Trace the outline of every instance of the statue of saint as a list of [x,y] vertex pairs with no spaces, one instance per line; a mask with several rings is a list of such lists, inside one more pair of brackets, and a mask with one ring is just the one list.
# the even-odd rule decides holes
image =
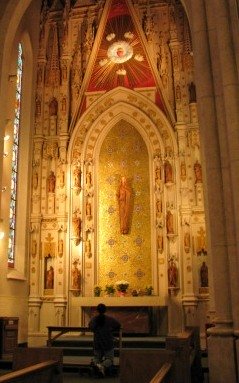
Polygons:
[[167,234],[174,234],[173,219],[173,214],[169,211],[168,210],[166,217],[166,222]]
[[204,260],[203,262],[200,269],[201,286],[202,287],[208,287],[208,267],[205,262]]
[[177,286],[178,274],[178,270],[176,265],[174,261],[172,259],[169,263],[168,272],[168,279],[169,287],[175,287]]
[[89,259],[92,255],[91,248],[91,243],[90,239],[87,239],[85,245],[85,254]]
[[172,167],[170,163],[168,162],[170,161],[166,161],[164,165],[165,179],[165,183],[173,182],[173,178]]
[[202,170],[201,165],[197,160],[196,163],[194,165],[195,181],[195,183],[202,183]]
[[55,191],[55,187],[56,179],[55,175],[53,171],[50,171],[50,173],[48,177],[48,192],[50,192],[54,193]]
[[53,289],[54,285],[54,270],[53,266],[50,266],[49,270],[47,270],[46,275],[46,289]]
[[73,214],[72,224],[73,226],[73,233],[74,237],[80,238],[81,230],[81,219],[78,215],[77,211],[76,210]]
[[74,187],[81,188],[81,169],[78,165],[74,170],[73,174],[74,176]]
[[81,284],[81,275],[80,271],[77,266],[77,262],[74,262],[74,266],[72,270],[72,288],[75,289],[80,290]]
[[129,186],[125,177],[122,177],[117,195],[119,206],[120,230],[121,234],[128,234],[129,230],[130,201],[131,197],[131,190]]

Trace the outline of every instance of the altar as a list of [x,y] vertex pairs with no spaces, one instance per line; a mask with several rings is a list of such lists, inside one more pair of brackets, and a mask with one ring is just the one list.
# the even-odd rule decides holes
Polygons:
[[124,297],[110,297],[106,296],[104,297],[79,297],[80,309],[80,316],[79,314],[80,322],[79,326],[88,326],[89,321],[96,313],[96,308],[99,303],[104,303],[107,308],[107,314],[116,318],[121,323],[124,335],[156,335],[158,332],[158,326],[160,313],[161,309],[165,314],[165,300],[157,296],[144,296],[132,297],[128,296]]

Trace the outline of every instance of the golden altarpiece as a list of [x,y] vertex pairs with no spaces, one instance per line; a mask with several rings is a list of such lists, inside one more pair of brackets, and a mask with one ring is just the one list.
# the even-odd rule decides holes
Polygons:
[[[43,2],[40,23],[39,53],[37,60],[37,81],[32,173],[29,325],[30,343],[36,343],[38,337],[45,333],[47,325],[77,325],[82,323],[80,307],[94,303],[94,285],[103,287],[126,279],[129,283],[128,295],[123,299],[116,297],[99,299],[119,305],[150,305],[168,309],[168,332],[181,330],[185,324],[197,324],[204,328],[208,307],[208,257],[206,243],[202,171],[193,66],[193,55],[187,18],[179,1],[163,0],[67,1]],[[122,178],[128,183],[129,196],[127,229],[121,227],[119,197],[119,188]],[[145,287],[153,285],[153,297],[143,296]],[[137,291],[140,296],[132,296],[131,291]]]

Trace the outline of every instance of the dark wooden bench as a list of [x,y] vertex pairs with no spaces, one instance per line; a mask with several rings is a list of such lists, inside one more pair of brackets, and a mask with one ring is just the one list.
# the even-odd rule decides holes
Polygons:
[[[60,337],[60,336],[69,332],[77,332],[81,334],[84,334],[88,332],[92,332],[88,327],[70,326],[47,326],[48,331],[48,335],[47,346],[50,347],[52,346],[54,340],[55,340]],[[53,336],[54,335],[52,334],[56,332],[58,333]]]
[[[31,366],[20,369],[0,376],[0,383],[14,382],[19,383],[25,383],[34,381],[36,383],[56,382],[53,377],[55,373],[54,369],[58,367],[58,362],[50,360],[49,361],[38,363]],[[56,374],[58,375],[60,371],[56,370]]]

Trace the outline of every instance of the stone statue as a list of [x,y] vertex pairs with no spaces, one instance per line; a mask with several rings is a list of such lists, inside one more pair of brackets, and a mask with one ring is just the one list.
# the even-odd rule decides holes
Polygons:
[[175,287],[177,286],[178,274],[178,270],[176,265],[174,261],[172,259],[169,263],[168,272],[168,281],[169,287]]
[[48,177],[48,192],[52,193],[56,192],[55,191],[56,178],[55,175],[53,171],[50,171],[50,173]]
[[161,168],[159,167],[158,166],[155,170],[155,182],[157,186],[160,186],[161,180]]
[[59,256],[62,256],[63,254],[64,243],[62,239],[61,238],[58,242],[58,252]]
[[54,285],[54,270],[53,266],[50,266],[49,270],[47,270],[46,275],[46,289],[53,289]]
[[73,236],[77,238],[80,238],[81,228],[81,218],[77,216],[77,212],[75,212],[73,216],[72,225],[73,223]]
[[72,288],[75,289],[80,290],[81,286],[81,275],[80,271],[77,266],[77,262],[74,262],[73,265],[74,265],[72,271]]
[[128,234],[129,230],[130,201],[131,199],[131,190],[129,186],[125,177],[122,177],[121,179],[119,188],[117,193],[117,197],[119,205],[120,230],[121,234]]
[[181,170],[180,172],[181,180],[184,181],[186,180],[187,173],[186,172],[186,166],[185,162],[182,162],[180,166],[180,170]]
[[195,183],[202,183],[202,169],[200,164],[197,160],[196,163],[194,165],[195,181]]
[[85,245],[85,254],[89,259],[92,255],[91,248],[91,243],[90,239],[87,239]]
[[58,103],[56,99],[57,98],[53,98],[50,103],[49,106],[49,113],[50,117],[55,116],[57,116],[58,108]]
[[86,215],[88,219],[90,219],[92,215],[91,212],[91,203],[88,201],[87,200],[86,207]]
[[86,175],[86,184],[89,188],[90,187],[92,183],[92,179],[91,172],[87,172]]
[[162,212],[162,200],[158,199],[156,203],[156,212],[157,216],[161,216]]
[[201,287],[208,287],[208,267],[205,262],[204,260],[203,262],[200,269],[200,275],[201,283]]
[[169,211],[168,210],[166,217],[166,222],[167,234],[174,234],[173,216],[173,214]]
[[170,163],[168,162],[170,161],[166,161],[164,165],[165,179],[165,183],[168,183],[173,182],[173,176],[172,167]]
[[74,176],[74,187],[81,188],[81,169],[78,165],[74,170],[73,174]]

